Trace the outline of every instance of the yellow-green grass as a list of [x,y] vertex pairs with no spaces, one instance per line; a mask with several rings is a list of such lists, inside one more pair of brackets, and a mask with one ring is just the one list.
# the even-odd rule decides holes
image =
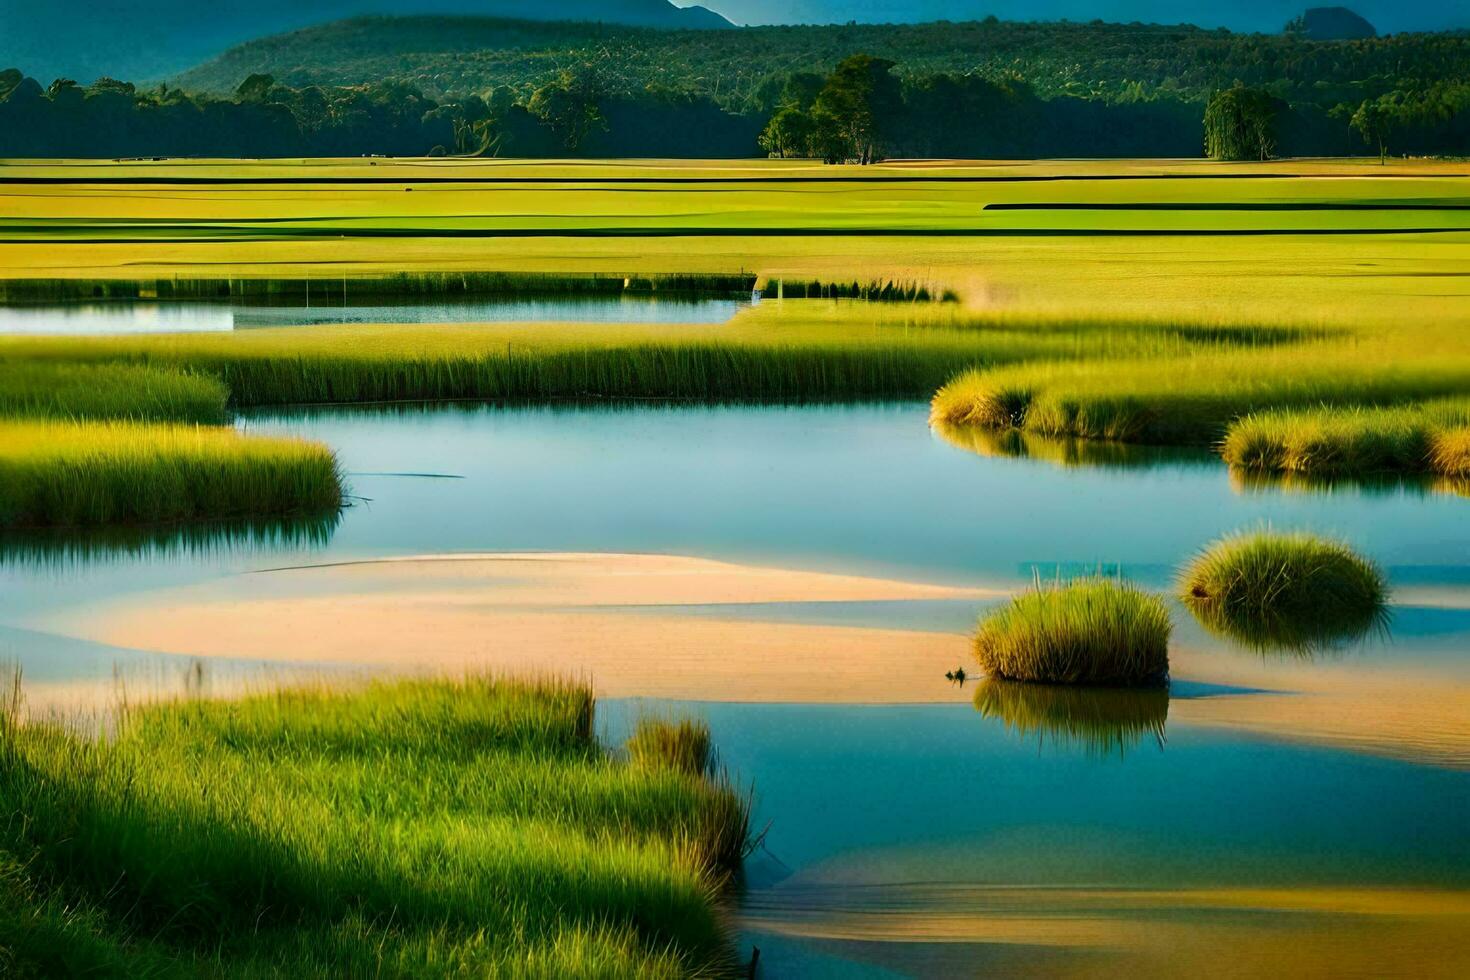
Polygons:
[[1254,649],[1307,654],[1361,637],[1382,623],[1389,589],[1378,567],[1343,543],[1301,532],[1284,533],[1262,530],[1225,537],[1209,545],[1181,571],[1178,583],[1179,596],[1208,630]]
[[974,640],[975,655],[988,676],[1005,680],[1065,684],[1134,685],[1162,682],[1168,675],[1168,640],[1172,628],[1167,608],[1160,598],[1124,582],[1100,577],[1041,587],[1018,596],[981,619]]
[[213,333],[86,337],[0,337],[0,357],[10,362],[127,363],[163,366],[222,378],[236,406],[427,399],[541,399],[603,397],[721,400],[841,400],[927,397],[947,378],[969,366],[1084,357],[1158,357],[1252,345],[1292,344],[1314,335],[1294,326],[1118,320],[1113,318],[981,316],[933,304],[895,306],[844,301],[792,300],[758,305],[726,324],[564,324],[352,325]]
[[678,719],[645,717],[638,720],[626,744],[629,759],[632,765],[655,768],[666,768],[696,776],[713,775],[716,763],[710,732],[704,723],[685,718]]
[[1020,735],[1063,744],[1076,744],[1098,754],[1122,754],[1150,734],[1159,744],[1163,743],[1170,694],[1166,685],[1135,687],[1088,687],[1024,683],[988,677],[977,684],[973,704],[984,717],[1000,719],[1008,729]]
[[334,454],[326,446],[298,439],[250,436],[225,428],[119,422],[0,421],[0,528],[78,527],[123,524],[150,524],[204,520],[258,519],[276,516],[333,514],[341,507],[343,487]]
[[90,739],[65,726],[0,720],[0,958],[12,974],[186,977],[499,976],[683,977],[731,972],[733,956],[718,893],[739,859],[747,827],[746,800],[723,782],[699,774],[620,763],[593,739],[594,701],[585,685],[472,679],[415,680],[345,691],[291,690],[228,701],[186,701],[123,709],[113,731]]
[[119,419],[141,421],[175,421],[205,424],[222,423],[227,419],[228,390],[218,378],[175,368],[161,368],[138,364],[72,364],[56,362],[0,360],[0,417],[45,417],[63,419]]
[[1393,353],[1381,347],[1323,343],[1273,351],[1239,351],[1152,361],[1135,359],[1025,365],[965,372],[941,388],[932,401],[931,416],[936,423],[1022,429],[1047,435],[1165,444],[1213,445],[1223,438],[1233,420],[1262,410],[1367,404],[1400,405],[1431,398],[1470,394],[1470,351],[1429,354],[1420,349]]
[[1470,402],[1456,400],[1390,408],[1313,408],[1296,411],[1274,411],[1254,413],[1231,423],[1222,445],[1221,454],[1230,465],[1248,470],[1333,476],[1353,474],[1426,473],[1449,477],[1470,476]]

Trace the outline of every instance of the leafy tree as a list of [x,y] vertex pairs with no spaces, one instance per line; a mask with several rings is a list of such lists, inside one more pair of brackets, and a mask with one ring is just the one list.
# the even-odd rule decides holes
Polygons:
[[806,112],[792,105],[776,111],[758,139],[759,145],[771,156],[784,158],[808,154],[813,128],[812,118]]
[[607,93],[607,86],[595,66],[584,64],[574,69],[564,69],[555,81],[536,90],[528,107],[531,113],[545,122],[557,135],[566,151],[576,152],[591,129],[603,122],[601,103]]
[[1386,164],[1390,136],[1407,122],[1408,113],[1399,96],[1395,93],[1362,102],[1349,118],[1349,125],[1368,145],[1377,147],[1381,164]]
[[1220,160],[1267,160],[1276,148],[1276,124],[1281,104],[1265,90],[1238,85],[1232,88],[1214,93],[1206,104],[1204,119],[1205,151],[1210,158]]
[[814,103],[813,119],[821,118],[822,128],[835,125],[836,131],[830,135],[830,148],[836,149],[839,140],[846,144],[839,159],[869,164],[882,155],[884,138],[890,136],[903,108],[901,84],[892,73],[894,62],[859,53],[841,61],[825,83]]

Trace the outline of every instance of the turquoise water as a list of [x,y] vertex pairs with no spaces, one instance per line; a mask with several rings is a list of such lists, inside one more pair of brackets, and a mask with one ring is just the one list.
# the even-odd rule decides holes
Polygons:
[[[183,676],[189,659],[102,646],[35,629],[31,619],[78,602],[234,575],[252,569],[390,555],[519,550],[664,553],[960,585],[1027,583],[1034,575],[1102,568],[1163,588],[1178,564],[1215,536],[1249,526],[1309,529],[1340,536],[1382,564],[1401,596],[1386,633],[1314,663],[1274,662],[1207,636],[1176,608],[1177,641],[1289,689],[1304,676],[1334,679],[1372,702],[1375,682],[1421,677],[1426,690],[1470,675],[1470,501],[1413,487],[1299,493],[1283,488],[1240,488],[1209,455],[1171,454],[1136,468],[1063,468],[1044,461],[978,457],[929,433],[923,404],[835,407],[738,407],[337,409],[246,417],[248,431],[296,433],[324,441],[338,451],[355,499],[338,524],[303,532],[135,541],[0,541],[0,657],[21,661],[28,677],[53,682],[104,676],[118,663]],[[757,826],[770,828],[750,862],[743,916],[879,911],[887,922],[995,899],[973,889],[1102,886],[1136,889],[1470,887],[1470,775],[1443,758],[1384,757],[1370,746],[1312,743],[1282,731],[1199,724],[1193,705],[1253,693],[1251,686],[1176,681],[1162,710],[1139,725],[1100,714],[1096,739],[1009,724],[970,705],[974,684],[933,706],[693,703],[679,708],[709,719],[725,765],[755,787]],[[784,933],[758,921],[742,940],[763,947],[766,976],[925,974],[1049,964],[1059,946],[960,942],[877,942]],[[985,603],[949,599],[908,602],[777,603],[679,609],[682,616],[965,632]],[[601,725],[614,742],[644,703],[613,700],[602,705]],[[261,665],[220,661],[210,670],[246,676]],[[1391,948],[1353,924],[1345,940]],[[1333,917],[1322,928],[1369,921]]]

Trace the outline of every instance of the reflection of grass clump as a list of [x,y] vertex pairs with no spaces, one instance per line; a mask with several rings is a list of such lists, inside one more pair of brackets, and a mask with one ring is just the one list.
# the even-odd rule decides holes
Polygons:
[[989,675],[1013,680],[1089,684],[1139,684],[1159,680],[1167,674],[1170,622],[1167,609],[1161,599],[1127,584],[1108,579],[1087,579],[1023,594],[981,620],[974,642],[977,658]]
[[1201,451],[1169,447],[1145,446],[1108,440],[1088,440],[1071,437],[1051,437],[1015,428],[998,429],[972,425],[956,425],[940,421],[933,423],[933,430],[951,445],[983,457],[1029,459],[1047,462],[1063,468],[1079,467],[1129,469],[1141,468],[1185,461],[1214,462],[1213,457]]
[[1179,584],[1182,599],[1207,629],[1256,649],[1283,649],[1302,652],[1360,637],[1382,621],[1387,585],[1379,569],[1344,544],[1306,534],[1262,531],[1228,537],[1211,545],[1184,569]]
[[124,709],[109,739],[80,737],[61,725],[20,723],[0,712],[0,971],[39,977],[95,972],[121,976],[657,976],[722,975],[735,965],[717,891],[738,859],[747,825],[747,800],[717,778],[620,763],[593,738],[594,699],[586,686],[472,679],[382,684],[351,692],[288,691],[232,701],[193,700]]
[[973,705],[984,717],[1001,719],[1008,728],[1024,736],[1036,735],[1079,744],[1099,753],[1122,752],[1135,746],[1146,735],[1152,735],[1162,745],[1169,701],[1168,686],[1130,687],[1086,687],[1028,684],[988,678],[977,687]]

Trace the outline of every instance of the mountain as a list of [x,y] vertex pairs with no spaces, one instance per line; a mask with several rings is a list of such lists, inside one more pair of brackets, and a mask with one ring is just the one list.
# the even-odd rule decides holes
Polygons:
[[665,0],[559,0],[535,5],[509,0],[205,0],[84,0],[83,4],[51,3],[41,0],[0,0],[0,68],[13,67],[45,81],[64,76],[87,82],[102,75],[138,81],[160,79],[182,71],[244,41],[362,14],[469,14],[545,21],[570,20],[659,28],[718,29],[733,26],[725,18],[701,6],[679,7]]
[[1302,16],[1287,24],[1287,30],[1298,34],[1307,39],[1319,41],[1354,40],[1373,38],[1377,36],[1377,31],[1367,20],[1345,7],[1318,7],[1307,9]]

